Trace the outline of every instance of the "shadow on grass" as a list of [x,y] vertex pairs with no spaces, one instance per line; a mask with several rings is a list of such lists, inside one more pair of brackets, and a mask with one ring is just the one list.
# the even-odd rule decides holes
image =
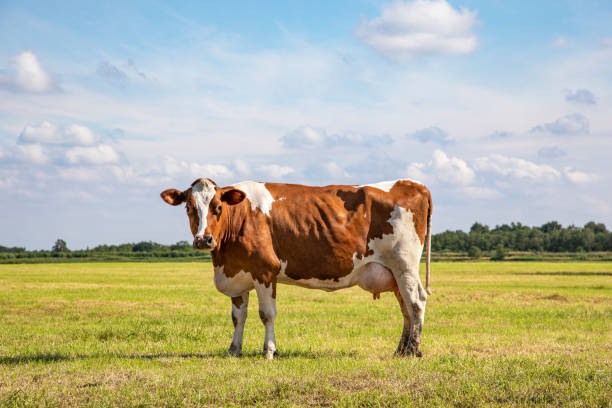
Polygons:
[[[241,358],[237,357],[226,356],[225,352],[217,353],[162,353],[140,354],[113,353],[103,354],[82,354],[42,353],[24,355],[8,356],[0,356],[0,365],[12,365],[32,363],[49,363],[101,358],[112,358],[142,360],[153,360],[165,358],[190,359],[231,358]],[[357,353],[349,351],[337,351],[339,352],[325,351],[318,352],[295,350],[278,354],[276,358],[281,359],[301,358],[314,359],[329,357],[341,358],[346,357],[354,357]],[[263,353],[252,351],[254,352],[243,353],[242,357],[250,358],[261,357]]]
[[530,275],[535,276],[539,275],[546,276],[612,276],[612,272],[585,272],[567,271],[569,272],[563,271],[559,271],[555,272],[516,272],[512,274],[517,275]]

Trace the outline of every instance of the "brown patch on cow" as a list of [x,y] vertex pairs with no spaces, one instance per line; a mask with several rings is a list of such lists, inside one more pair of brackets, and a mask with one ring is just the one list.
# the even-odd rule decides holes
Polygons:
[[242,296],[237,296],[239,297],[233,297],[231,298],[232,304],[238,308],[240,308],[243,303],[243,299]]

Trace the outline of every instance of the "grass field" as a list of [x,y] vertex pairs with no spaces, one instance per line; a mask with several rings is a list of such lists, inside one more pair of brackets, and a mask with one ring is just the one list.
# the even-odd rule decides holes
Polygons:
[[272,363],[259,357],[264,333],[257,311],[257,296],[252,292],[242,358],[223,357],[233,335],[229,299],[215,291],[210,263],[127,263],[0,265],[0,406],[216,406],[220,405],[277,406],[559,406],[610,407],[612,396],[612,263],[487,263],[436,263],[432,265],[433,294],[429,299],[426,312],[421,359],[392,357],[401,333],[402,317],[393,294],[385,294],[377,301],[358,288],[331,293],[279,285],[276,335],[280,356]]

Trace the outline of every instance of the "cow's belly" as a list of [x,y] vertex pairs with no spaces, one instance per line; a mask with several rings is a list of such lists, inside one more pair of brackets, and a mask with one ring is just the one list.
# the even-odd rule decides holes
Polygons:
[[217,290],[226,295],[232,297],[237,297],[253,289],[254,285],[253,279],[251,274],[243,271],[238,272],[235,276],[229,277],[225,275],[223,265],[218,267],[214,267],[214,283]]
[[277,279],[279,283],[290,284],[308,288],[332,291],[350,287],[357,285],[363,289],[376,295],[382,292],[393,291],[397,286],[395,279],[391,271],[383,265],[375,262],[371,262],[356,269],[346,276],[336,279],[318,279],[314,278],[306,279],[293,279],[287,276],[281,271]]

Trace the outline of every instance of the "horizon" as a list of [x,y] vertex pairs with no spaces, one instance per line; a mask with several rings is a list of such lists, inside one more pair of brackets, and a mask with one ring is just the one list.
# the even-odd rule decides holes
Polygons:
[[589,221],[612,226],[612,142],[612,27],[612,5],[593,1],[545,1],[534,4],[469,0],[362,1],[355,2],[270,4],[182,2],[178,4],[49,4],[35,1],[3,2],[0,6],[0,162],[0,246],[48,250],[59,237],[74,249],[106,244],[151,241],[167,245],[192,239],[183,208],[171,208],[158,197],[164,188],[186,189],[195,178],[208,177],[223,186],[247,180],[317,185],[360,184],[403,178],[419,179],[431,190],[433,199],[433,233],[469,229],[472,224],[499,225],[515,222],[536,227],[551,221],[583,227]]

